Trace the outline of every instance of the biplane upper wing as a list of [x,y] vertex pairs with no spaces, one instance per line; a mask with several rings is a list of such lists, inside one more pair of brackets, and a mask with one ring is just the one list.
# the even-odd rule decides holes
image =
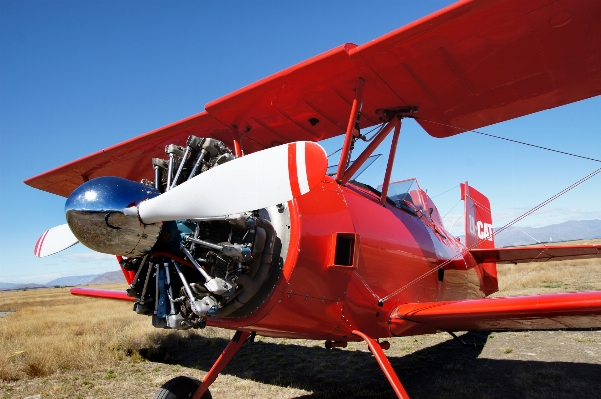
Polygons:
[[364,79],[362,127],[378,124],[375,110],[417,106],[421,126],[432,136],[445,137],[463,132],[450,126],[471,129],[495,123],[601,94],[601,1],[556,0],[465,0],[452,5],[363,45],[345,44],[234,92],[206,105],[206,111],[26,180],[30,186],[65,196],[85,180],[104,175],[113,175],[135,180],[151,177],[152,170],[139,157],[161,156],[165,143],[184,142],[188,134],[219,139],[226,142],[244,135],[243,148],[248,153],[283,143],[301,140],[316,141],[339,135],[345,131],[358,79]]
[[441,331],[463,331],[528,330],[601,328],[601,291],[552,294],[518,297],[492,298],[458,301],[422,303],[412,303],[401,305],[394,309],[389,320],[391,334],[398,336]]
[[224,141],[232,140],[231,131],[225,126],[217,121],[206,112],[203,112],[185,119],[139,136],[64,165],[26,180],[25,183],[36,188],[66,197],[76,188],[86,181],[96,177],[105,176],[117,176],[127,178],[134,181],[139,181],[143,179],[153,179],[153,172],[149,162],[151,157],[165,158],[165,146],[174,142],[185,143],[186,138],[190,135],[215,138]]
[[601,244],[587,244],[585,245],[559,246],[550,246],[544,245],[517,247],[482,249],[472,249],[469,251],[479,263],[493,262],[500,263],[515,263],[542,262],[552,260],[563,260],[580,259],[597,258],[601,257]]

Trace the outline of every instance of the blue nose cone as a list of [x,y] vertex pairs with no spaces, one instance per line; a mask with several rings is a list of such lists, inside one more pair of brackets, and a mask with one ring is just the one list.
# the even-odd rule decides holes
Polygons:
[[94,179],[83,184],[73,191],[67,200],[65,206],[65,212],[72,210],[82,211],[101,212],[121,211],[128,207],[137,205],[143,200],[155,197],[161,194],[153,187],[151,187],[119,177],[108,176]]
[[140,222],[137,216],[124,215],[123,209],[137,205],[143,200],[155,197],[161,194],[154,188],[119,177],[100,177],[84,183],[73,192],[66,201],[65,210],[67,222],[71,230],[80,242],[92,249],[99,252],[130,257],[137,257],[142,256],[150,251],[156,243],[162,227],[161,223],[146,225]]

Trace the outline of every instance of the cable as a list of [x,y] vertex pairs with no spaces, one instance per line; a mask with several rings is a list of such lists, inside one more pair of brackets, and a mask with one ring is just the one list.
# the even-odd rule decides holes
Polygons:
[[463,218],[465,214],[465,209],[464,212],[458,217],[453,221],[449,229],[449,233],[453,234],[452,233],[452,229],[456,221],[460,219],[461,218]]
[[[380,127],[384,125],[384,123],[377,125],[365,134],[368,134],[372,132]],[[328,158],[342,150],[342,147],[340,148],[334,152],[326,156]],[[371,139],[366,139],[365,142],[370,142],[374,138],[377,133],[370,138]]]
[[440,219],[444,219],[462,200],[463,199],[459,199],[459,200],[444,216]]
[[327,158],[328,158],[337,153],[341,151],[342,149],[342,147],[340,148],[334,152],[328,155],[327,154]]
[[432,199],[447,193],[452,190],[458,187],[459,187],[459,185],[455,185],[455,186],[441,193],[431,197]]
[[[384,127],[385,123],[384,122],[382,123],[377,125],[365,134],[364,137],[368,134],[372,132],[377,129],[380,129]],[[379,131],[375,133],[374,134],[371,138],[363,140],[366,142],[371,142],[375,136],[379,133]]]
[[470,132],[486,136],[503,140],[520,144],[550,151],[562,154],[576,157],[597,162],[601,162],[601,160],[570,153],[562,151],[540,146],[519,141],[498,136],[486,133],[471,129],[466,129],[442,123],[429,120],[415,116],[412,118],[439,125],[456,129],[461,130],[465,132]]
[[240,137],[239,142],[241,153],[244,157],[245,154],[244,153],[242,142],[243,138],[249,133],[252,128],[251,126],[247,126],[245,130]]
[[[552,259],[553,258],[549,258],[549,259],[543,262],[538,262],[538,264],[530,270],[524,273],[523,273],[502,288],[500,288],[497,292],[501,291],[506,290],[515,283],[528,275],[532,272],[537,269],[544,263],[550,259]],[[533,262],[541,256],[545,251],[543,250],[535,257],[530,261]],[[547,248],[546,246],[545,244],[545,248]]]
[[533,237],[529,234],[524,231],[517,226],[514,227],[516,228],[521,232],[529,237],[535,241],[540,244],[541,242],[537,239]]

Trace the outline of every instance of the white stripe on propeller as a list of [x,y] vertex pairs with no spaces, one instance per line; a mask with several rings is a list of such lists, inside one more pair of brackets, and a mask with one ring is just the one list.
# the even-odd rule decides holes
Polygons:
[[[137,209],[138,215],[143,222],[149,224],[163,221],[218,216],[258,209],[288,201],[308,192],[324,178],[327,167],[327,156],[322,147],[312,142],[295,142],[267,149],[239,158],[209,170],[157,197],[142,202]],[[128,208],[125,212],[130,215],[135,212],[135,208]]]
[[78,239],[73,234],[67,224],[62,224],[64,225],[57,226],[46,231],[37,241],[34,248],[34,254],[38,257],[43,257],[51,255],[66,249],[78,243]]

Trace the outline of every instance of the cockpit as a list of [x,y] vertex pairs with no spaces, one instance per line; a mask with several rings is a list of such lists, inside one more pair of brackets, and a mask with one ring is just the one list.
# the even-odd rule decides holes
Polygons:
[[[440,226],[444,226],[437,209],[430,197],[427,194],[419,185],[417,179],[413,178],[408,179],[402,180],[390,183],[388,191],[387,201],[399,208],[415,215],[422,215],[427,221],[435,223]],[[377,191],[382,191],[382,185],[379,185]]]

